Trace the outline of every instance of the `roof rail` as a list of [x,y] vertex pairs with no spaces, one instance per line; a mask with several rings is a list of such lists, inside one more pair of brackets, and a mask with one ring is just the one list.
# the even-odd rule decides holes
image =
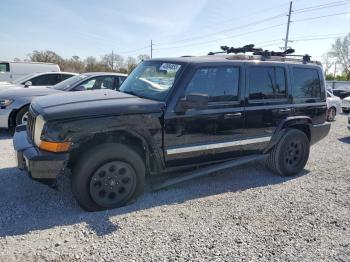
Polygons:
[[[224,54],[228,54],[251,53],[255,56],[259,56],[262,61],[265,61],[274,57],[274,61],[277,57],[283,58],[290,57],[302,57],[302,61],[304,64],[312,62],[311,60],[311,56],[307,54],[303,55],[294,55],[295,50],[291,48],[288,49],[284,51],[273,51],[265,50],[261,48],[255,48],[255,44],[251,44],[241,47],[237,48],[225,46],[221,46],[222,51],[214,52],[209,52],[208,55]],[[285,61],[285,59],[280,59],[281,61]],[[299,60],[292,60],[295,61],[301,61]],[[320,63],[315,62],[319,65]]]

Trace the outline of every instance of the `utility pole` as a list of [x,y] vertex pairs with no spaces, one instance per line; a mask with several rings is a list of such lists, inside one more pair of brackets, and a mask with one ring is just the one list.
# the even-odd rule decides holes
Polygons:
[[151,60],[153,56],[153,42],[151,39],[150,52],[151,50],[150,54]]
[[287,29],[286,33],[285,42],[284,50],[287,50],[288,46],[289,38],[289,29],[291,20],[292,6],[293,2],[291,0],[290,4],[288,18]]

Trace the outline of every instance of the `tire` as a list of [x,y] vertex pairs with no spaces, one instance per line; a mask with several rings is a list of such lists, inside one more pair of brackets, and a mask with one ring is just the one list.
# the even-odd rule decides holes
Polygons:
[[292,176],[296,175],[303,170],[308,160],[310,148],[310,142],[306,134],[300,130],[291,128],[286,130],[287,131],[282,137],[278,143],[272,150],[268,158],[268,167],[274,172],[279,175],[284,176]]
[[349,110],[345,109],[342,109],[342,112],[346,114],[349,113]]
[[333,107],[332,107],[328,109],[327,112],[327,121],[334,121],[335,119],[336,113],[336,109]]
[[20,125],[24,123],[23,121],[27,114],[28,114],[29,106],[24,106],[23,108],[19,110],[20,111],[16,114],[16,118],[15,120],[16,126]]
[[140,195],[144,191],[145,171],[145,165],[140,155],[126,146],[121,144],[110,143],[96,146],[84,154],[77,163],[73,169],[71,181],[72,192],[80,206],[87,211],[98,211],[120,207],[125,205]]

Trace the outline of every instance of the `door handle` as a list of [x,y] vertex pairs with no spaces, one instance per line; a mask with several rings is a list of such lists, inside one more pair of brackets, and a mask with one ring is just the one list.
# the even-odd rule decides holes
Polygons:
[[242,113],[238,112],[240,113],[228,113],[224,115],[224,119],[236,118],[240,118],[242,115]]
[[291,109],[287,108],[285,109],[281,109],[278,111],[282,113],[291,112]]

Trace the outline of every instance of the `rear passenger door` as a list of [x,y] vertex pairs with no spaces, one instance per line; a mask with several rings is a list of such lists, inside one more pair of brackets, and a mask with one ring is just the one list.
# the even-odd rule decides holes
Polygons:
[[[189,79],[180,90],[181,94],[172,103],[165,113],[164,126],[164,153],[167,166],[172,166],[189,164],[193,164],[230,158],[239,155],[241,149],[240,145],[244,124],[244,110],[242,97],[240,92],[242,84],[242,71],[240,66],[211,66],[204,67],[196,67],[193,71]],[[185,97],[190,94],[203,94],[209,96],[209,102],[206,108],[200,109],[189,109],[183,113],[176,112],[176,103]]]
[[243,149],[245,153],[251,153],[258,152],[264,149],[269,142],[275,129],[281,121],[282,121],[292,113],[291,100],[289,86],[289,82],[287,77],[288,67],[282,64],[274,65],[255,65],[247,64],[246,69],[246,102],[245,113],[246,111],[245,134],[248,140],[254,138],[256,143],[246,144]]

